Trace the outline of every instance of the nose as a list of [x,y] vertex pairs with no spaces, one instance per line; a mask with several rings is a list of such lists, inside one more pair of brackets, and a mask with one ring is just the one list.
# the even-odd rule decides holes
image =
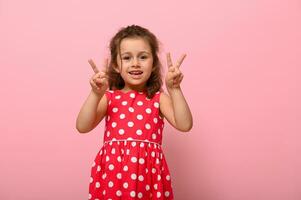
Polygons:
[[139,62],[138,58],[134,58],[132,62],[132,66],[135,67],[139,66]]

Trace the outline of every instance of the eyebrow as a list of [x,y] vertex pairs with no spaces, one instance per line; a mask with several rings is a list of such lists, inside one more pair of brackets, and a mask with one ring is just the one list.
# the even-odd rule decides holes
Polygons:
[[[137,54],[145,53],[150,54],[150,52],[145,51],[141,51]],[[127,54],[131,54],[131,52],[125,52],[120,55]]]

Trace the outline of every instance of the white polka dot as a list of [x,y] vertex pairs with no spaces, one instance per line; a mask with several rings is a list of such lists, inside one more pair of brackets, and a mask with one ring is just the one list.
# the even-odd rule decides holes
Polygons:
[[112,164],[109,165],[109,170],[113,171],[112,170],[114,169],[114,165]]
[[135,94],[133,93],[131,93],[130,96],[131,98],[135,98]]
[[123,106],[127,105],[128,102],[126,101],[122,101],[122,105],[125,105]]
[[96,164],[94,160],[92,166],[93,168]]
[[134,164],[135,163],[137,162],[137,158],[136,157],[132,157],[131,160]]
[[152,158],[153,157],[155,157],[155,152],[153,150],[151,153]]
[[135,124],[131,121],[129,121],[128,124],[129,127],[133,127],[134,125]]
[[137,104],[137,105],[142,106],[143,104],[143,102],[142,101],[138,101]]
[[124,129],[119,129],[119,131],[118,131],[120,135],[123,135],[125,133]]
[[110,187],[110,188],[114,186],[114,184],[111,180],[110,182],[109,180],[108,187]]
[[156,102],[154,103],[154,107],[159,108],[159,104],[160,103]]
[[124,171],[128,171],[128,166],[126,164],[123,168]]
[[154,189],[157,190],[158,188],[158,184],[154,184]]
[[100,183],[98,182],[97,181],[95,185],[97,189],[98,188],[100,187]]
[[150,129],[151,128],[150,124],[146,123],[145,126],[146,129]]
[[166,178],[167,182],[168,181],[171,179],[170,175],[167,175]]
[[118,156],[117,159],[118,162],[121,162],[122,161],[121,156]]
[[152,135],[152,139],[156,140],[154,139],[156,139],[156,134],[154,132]]
[[111,120],[110,119],[110,116],[107,115],[107,121]]
[[118,112],[118,108],[115,107],[111,110],[115,113]]
[[93,181],[93,178],[91,176],[90,178],[90,183],[94,182]]
[[161,179],[161,175],[158,174],[157,179],[159,182]]
[[111,153],[113,154],[117,153],[116,152],[115,148],[112,148]]
[[137,179],[137,175],[134,173],[132,174],[131,175],[131,179],[136,180]]
[[129,106],[129,110],[128,108],[129,112],[134,112],[134,108],[130,107]]
[[158,158],[156,158],[156,164],[159,164],[160,162]]
[[150,114],[151,113],[151,109],[149,108],[148,108],[144,111],[146,111],[146,113]]
[[138,129],[136,132],[137,135],[142,135],[142,130]]
[[143,195],[140,191],[137,196],[138,196],[139,200],[140,199],[144,196]]
[[102,179],[105,179],[106,178],[106,174],[105,172],[102,176]]
[[130,194],[131,197],[135,197],[136,195],[135,191],[131,191]]
[[123,186],[126,190],[128,187],[128,183],[126,182],[124,182]]
[[146,175],[148,173],[148,169],[146,167],[145,169]]
[[106,161],[109,161],[110,160],[109,156],[106,156]]
[[150,186],[148,185],[146,185],[145,188],[147,191],[150,190]]
[[139,175],[138,180],[142,182],[144,179],[145,178],[141,175]]
[[152,173],[155,174],[156,173],[156,169],[154,168],[152,168]]
[[133,148],[134,147],[136,146],[136,142],[132,142],[131,144]]
[[125,114],[121,113],[123,114],[120,114],[119,118],[120,116],[120,119],[124,119],[125,118]]
[[117,123],[116,122],[112,122],[112,126],[114,129],[117,125]]
[[91,199],[92,197],[92,196],[89,192],[89,197],[87,198]]
[[122,96],[119,95],[115,96],[115,99],[120,99],[121,97]]
[[144,142],[141,142],[140,145],[141,148],[144,147]]
[[106,190],[103,190],[103,195],[107,194],[106,193]]
[[169,191],[165,191],[165,197],[169,197],[170,194]]
[[110,131],[107,131],[107,137],[111,136],[110,135]]
[[159,119],[155,118],[153,119],[154,123],[157,123],[159,121],[157,120]]
[[157,194],[157,198],[160,198],[161,196],[161,194],[158,190]]
[[142,120],[143,118],[144,117],[140,114],[138,114],[137,117],[138,120]]
[[101,171],[101,165],[100,167],[98,164],[97,169],[98,172]]
[[146,161],[142,158],[139,158],[139,162],[140,164],[144,164],[145,162]]
[[116,175],[117,179],[121,179],[122,178],[122,174],[121,173],[117,173]]
[[117,189],[116,194],[119,198],[122,194],[123,193],[119,190],[118,191]]

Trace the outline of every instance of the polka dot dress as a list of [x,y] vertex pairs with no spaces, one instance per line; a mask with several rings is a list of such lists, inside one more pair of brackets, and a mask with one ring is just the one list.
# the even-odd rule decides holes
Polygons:
[[173,194],[170,174],[161,146],[164,123],[163,119],[159,116],[159,102],[160,92],[157,92],[152,99],[147,98],[146,93],[133,90],[126,93],[120,90],[110,90],[105,93],[108,100],[107,114],[105,120],[104,144],[97,154],[92,166],[89,189],[89,200],[142,199],[146,200],[153,199],[168,200],[173,199]]

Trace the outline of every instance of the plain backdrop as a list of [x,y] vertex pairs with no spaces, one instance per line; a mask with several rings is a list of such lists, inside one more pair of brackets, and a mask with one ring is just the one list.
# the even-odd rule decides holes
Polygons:
[[93,72],[87,61],[91,57],[99,66],[108,52],[109,39],[122,27],[134,24],[143,26],[155,33],[161,43],[160,56],[166,73],[166,53],[170,52],[175,61],[183,52],[188,54],[181,67],[184,77],[181,87],[186,99],[190,106],[194,120],[193,129],[187,133],[178,132],[166,122],[163,140],[163,149],[169,165],[176,200],[301,200],[300,117],[301,15],[301,0],[266,0],[156,1],[134,1],[34,0],[21,1],[13,0],[0,0],[0,7],[0,127],[0,200],[79,200],[88,199],[88,187],[92,163],[102,144],[104,123],[88,134],[79,134],[75,127],[75,121],[80,108],[90,91],[89,80]]

